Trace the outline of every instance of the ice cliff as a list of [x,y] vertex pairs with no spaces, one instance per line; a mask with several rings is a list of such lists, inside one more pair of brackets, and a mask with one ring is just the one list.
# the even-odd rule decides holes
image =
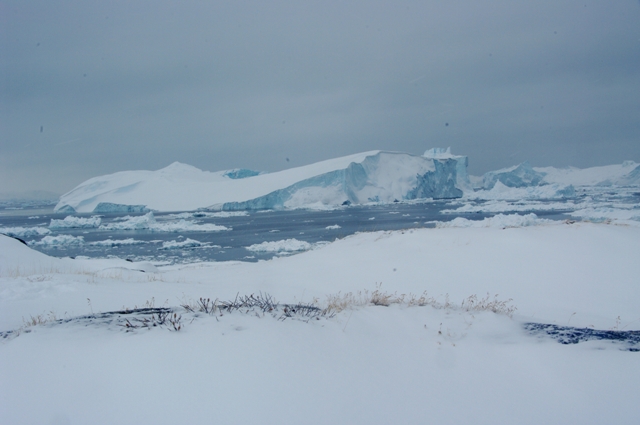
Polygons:
[[464,188],[468,187],[468,178],[466,172],[467,157],[450,155],[447,157],[437,158],[425,156],[417,156],[404,153],[380,152],[366,157],[360,162],[352,162],[345,168],[325,173],[297,182],[292,185],[250,200],[239,202],[227,202],[222,205],[222,209],[228,211],[309,207],[321,208],[325,206],[360,204],[371,202],[389,203],[400,200],[408,200],[428,198],[441,199],[462,197]]
[[158,171],[127,171],[89,179],[61,197],[54,210],[61,212],[128,212],[193,210],[207,208],[231,211],[244,210],[310,207],[322,208],[345,204],[360,204],[370,202],[390,202],[426,198],[459,198],[470,186],[467,174],[467,157],[451,155],[449,150],[431,149],[421,156],[395,152],[371,151],[272,173],[265,173],[244,169],[209,172],[176,162]]

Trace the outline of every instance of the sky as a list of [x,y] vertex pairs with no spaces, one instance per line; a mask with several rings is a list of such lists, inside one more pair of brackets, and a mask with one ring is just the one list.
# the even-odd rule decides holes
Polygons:
[[108,2],[0,0],[0,192],[50,191],[61,194],[92,177],[127,170],[157,170],[177,161],[210,171],[244,168],[271,172],[364,151],[377,149],[421,154],[430,147],[451,147],[454,153],[469,156],[469,172],[474,175],[528,161],[534,166],[586,167],[619,163],[625,160],[640,162],[640,1],[542,0],[531,2],[504,0],[287,1],[221,1],[113,0]]

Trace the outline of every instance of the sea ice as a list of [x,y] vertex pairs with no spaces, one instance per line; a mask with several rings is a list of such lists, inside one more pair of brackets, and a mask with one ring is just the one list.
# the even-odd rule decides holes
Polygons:
[[521,227],[534,226],[545,224],[558,224],[562,222],[538,218],[536,214],[531,213],[526,215],[512,214],[507,215],[503,214],[497,214],[496,216],[484,218],[483,220],[470,220],[460,217],[458,217],[453,220],[446,222],[436,222],[436,228],[468,228],[470,227],[481,228],[485,227],[500,228]]
[[84,244],[84,238],[81,236],[76,236],[61,234],[62,235],[49,236],[45,236],[39,241],[29,241],[29,245],[37,246],[50,247],[54,247],[75,246]]
[[201,248],[205,247],[212,248],[220,248],[220,245],[213,245],[188,238],[183,241],[167,241],[163,242],[161,249],[165,250],[174,249],[178,249]]
[[110,247],[122,246],[133,245],[145,244],[147,242],[130,238],[125,239],[117,240],[108,239],[99,241],[90,242],[89,245],[97,246]]
[[42,227],[19,227],[0,227],[0,234],[4,234],[6,235],[24,239],[28,237],[35,237],[47,235],[51,233],[49,229]]
[[203,232],[232,230],[224,226],[212,224],[198,224],[194,221],[190,221],[182,219],[177,221],[161,222],[157,222],[152,211],[143,216],[131,217],[124,221],[101,225],[99,229],[106,230],[148,230],[156,232],[170,232],[193,231],[201,231]]
[[98,228],[101,223],[101,218],[98,216],[93,216],[89,218],[76,217],[72,216],[68,216],[61,220],[59,219],[51,219],[49,227],[51,229],[81,228]]
[[261,252],[292,252],[305,251],[310,249],[313,247],[310,243],[293,238],[292,239],[280,240],[281,241],[264,242],[259,244],[255,244],[245,248],[250,251]]

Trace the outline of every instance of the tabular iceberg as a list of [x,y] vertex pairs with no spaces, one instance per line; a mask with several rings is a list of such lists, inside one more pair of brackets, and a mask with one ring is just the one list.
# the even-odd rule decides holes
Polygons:
[[130,171],[92,178],[63,195],[55,208],[56,212],[117,212],[176,211],[207,209],[230,211],[310,207],[330,207],[343,204],[356,204],[427,198],[460,198],[470,186],[467,174],[467,157],[452,155],[449,150],[431,149],[421,156],[395,152],[371,151],[272,173],[264,173],[243,169],[212,172],[203,171],[188,165],[176,163],[157,171]]
[[468,187],[468,178],[466,172],[467,157],[449,155],[441,158],[411,155],[404,153],[380,152],[374,155],[367,156],[360,163],[352,162],[345,168],[318,175],[298,182],[292,185],[246,201],[223,203],[222,209],[228,211],[330,206],[374,202],[389,203],[399,200],[409,200],[427,198],[441,199],[462,197],[464,188]]

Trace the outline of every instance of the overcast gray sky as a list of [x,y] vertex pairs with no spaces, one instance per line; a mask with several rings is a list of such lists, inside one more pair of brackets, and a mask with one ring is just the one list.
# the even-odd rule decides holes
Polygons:
[[337,1],[276,0],[264,1],[24,1],[0,0],[0,71],[2,76],[0,107],[0,192],[41,189],[64,193],[90,177],[124,170],[161,168],[177,160],[211,172],[238,167],[273,171],[376,148],[422,154],[427,148],[451,146],[454,153],[468,155],[472,175],[530,160],[534,166],[596,166],[640,159],[640,1],[507,0]]

